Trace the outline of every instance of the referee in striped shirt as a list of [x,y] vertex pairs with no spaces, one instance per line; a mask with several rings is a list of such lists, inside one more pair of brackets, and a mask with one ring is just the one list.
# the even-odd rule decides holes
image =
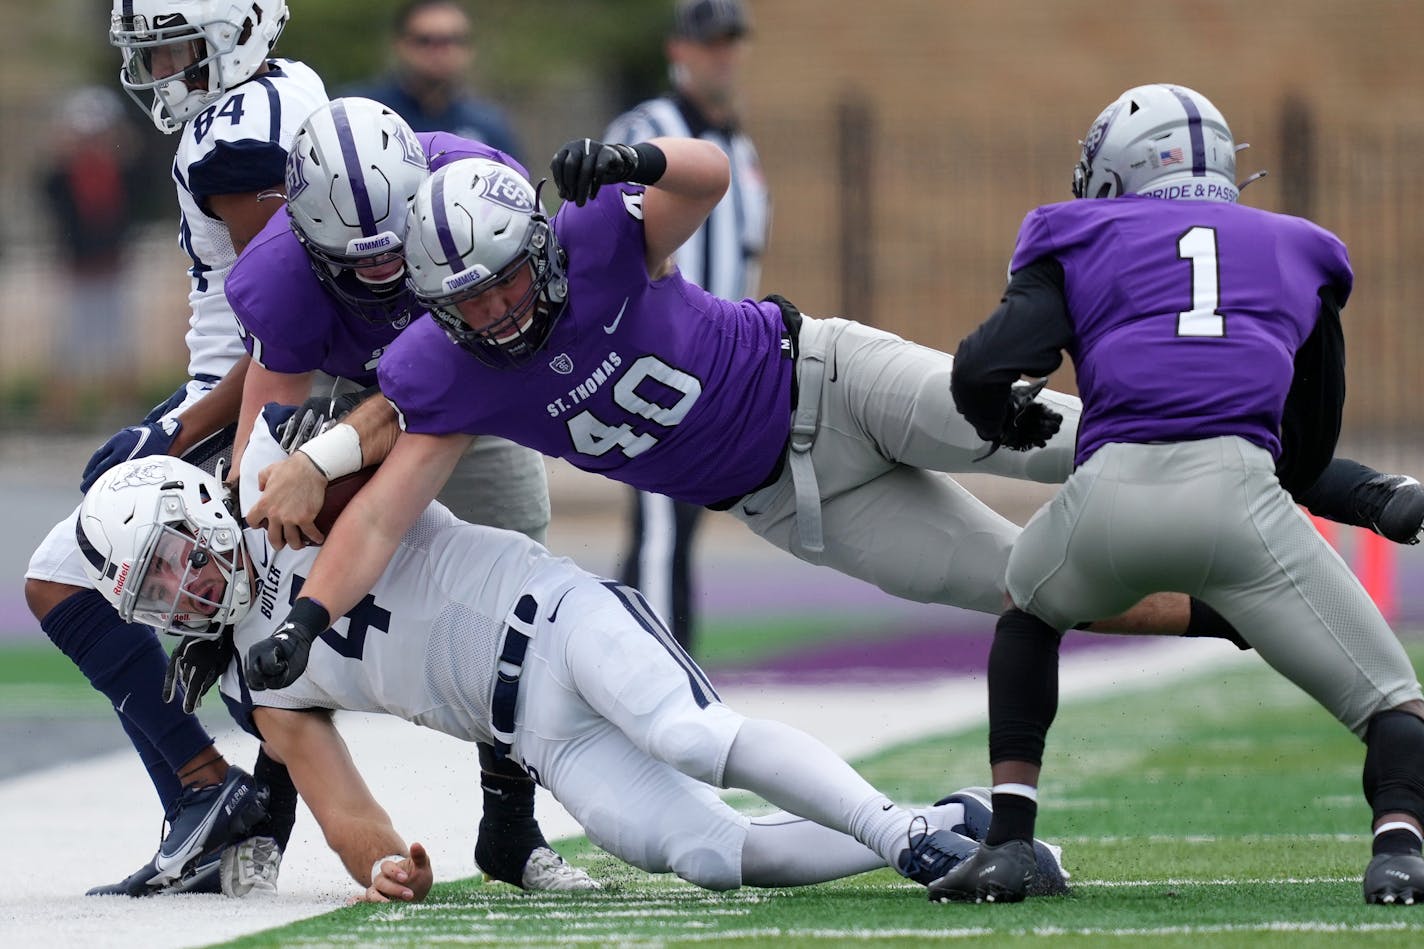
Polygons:
[[[604,134],[604,142],[634,144],[658,136],[696,137],[715,143],[730,157],[731,182],[727,193],[702,226],[677,252],[674,259],[684,277],[718,296],[735,300],[755,295],[770,222],[769,197],[756,150],[739,125],[738,81],[751,25],[742,0],[678,0],[666,49],[673,89],[669,94],[644,102],[615,119]],[[641,590],[661,616],[667,619],[677,640],[691,653],[693,628],[691,548],[702,508],[654,494],[636,491],[629,548],[623,564],[621,580]]]

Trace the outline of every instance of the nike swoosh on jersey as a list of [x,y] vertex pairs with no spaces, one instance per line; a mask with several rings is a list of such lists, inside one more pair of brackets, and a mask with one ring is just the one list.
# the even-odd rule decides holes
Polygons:
[[611,334],[615,332],[624,314],[629,298],[626,296],[624,302],[614,320],[611,324],[603,326],[603,331],[607,334]]
[[550,623],[552,623],[556,621],[558,611],[562,604],[562,603],[570,591],[566,591],[564,595],[560,597],[554,608],[550,613],[548,618]]

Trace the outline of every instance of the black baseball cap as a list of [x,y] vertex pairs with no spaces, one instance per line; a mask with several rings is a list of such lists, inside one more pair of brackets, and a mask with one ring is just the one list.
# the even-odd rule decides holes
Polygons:
[[741,0],[679,0],[674,13],[673,36],[697,42],[708,42],[725,38],[738,38],[750,32],[749,17]]

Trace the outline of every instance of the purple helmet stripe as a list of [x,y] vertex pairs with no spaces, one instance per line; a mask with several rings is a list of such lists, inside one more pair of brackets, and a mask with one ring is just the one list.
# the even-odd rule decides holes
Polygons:
[[331,112],[346,171],[350,181],[360,228],[363,236],[374,236],[376,232],[376,223],[367,188],[345,104],[338,101],[334,103]]
[[450,228],[444,196],[444,184],[446,176],[443,172],[435,175],[432,184],[432,212],[438,238],[446,259],[446,264],[454,274],[464,270],[463,259],[457,248]]
[[1201,115],[1196,105],[1191,98],[1176,87],[1169,87],[1182,105],[1188,117],[1188,128],[1192,153],[1192,174],[1197,177],[1204,176],[1206,172],[1206,156]]
[[126,20],[132,20],[134,14],[133,9],[133,0],[124,0],[122,7],[122,17]]

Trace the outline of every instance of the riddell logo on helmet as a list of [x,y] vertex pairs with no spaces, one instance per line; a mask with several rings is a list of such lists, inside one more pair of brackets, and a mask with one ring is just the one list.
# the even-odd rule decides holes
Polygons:
[[130,571],[131,564],[126,561],[123,564],[118,574],[115,585],[113,589],[113,595],[117,596],[121,594],[123,590]]

